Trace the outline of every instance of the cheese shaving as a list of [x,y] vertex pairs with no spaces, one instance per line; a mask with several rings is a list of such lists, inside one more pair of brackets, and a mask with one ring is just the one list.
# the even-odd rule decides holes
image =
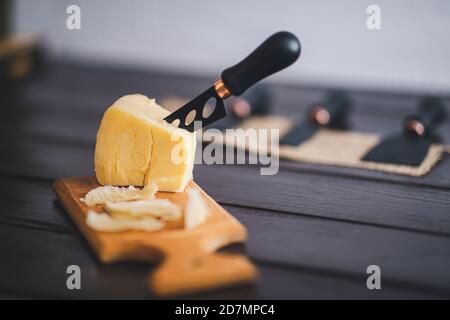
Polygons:
[[91,228],[98,231],[107,232],[117,232],[129,230],[150,231],[154,231],[159,230],[163,228],[165,224],[157,219],[149,217],[137,220],[128,219],[114,218],[105,213],[98,213],[94,211],[90,210],[87,215],[86,224]]
[[185,209],[185,229],[192,229],[205,222],[209,213],[209,210],[199,190],[192,188],[187,190],[189,200],[187,205]]
[[143,217],[152,217],[159,218],[164,221],[175,221],[181,218],[182,213],[180,207],[166,199],[154,199],[150,200],[141,200],[129,202],[106,202],[106,209],[109,214],[114,217],[134,219],[139,219]]
[[108,202],[115,202],[135,200],[154,199],[157,188],[156,183],[152,182],[146,186],[142,189],[137,188],[133,186],[126,187],[104,186],[99,187],[88,192],[85,196],[86,197],[79,199],[83,202],[88,206],[94,206],[100,204],[104,204]]

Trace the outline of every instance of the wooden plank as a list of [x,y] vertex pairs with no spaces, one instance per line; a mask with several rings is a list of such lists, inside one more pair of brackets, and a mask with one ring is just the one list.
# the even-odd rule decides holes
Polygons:
[[287,171],[302,172],[340,177],[359,179],[369,180],[388,183],[412,185],[419,187],[450,189],[450,155],[445,155],[443,159],[424,177],[413,177],[382,172],[355,168],[326,165],[320,165],[296,162],[284,160],[280,160],[280,170]]
[[8,178],[0,177],[0,223],[9,225],[13,225],[34,228],[42,228],[56,232],[74,234],[78,234],[78,231],[66,213],[57,199],[50,182],[46,182],[29,179]]
[[403,287],[427,288],[450,294],[450,257],[448,253],[450,242],[448,238],[390,229],[307,217],[299,217],[292,215],[283,215],[260,210],[255,210],[233,206],[226,206],[247,228],[249,232],[249,240],[247,244],[248,255],[257,261],[270,261],[291,266],[346,274],[350,274],[355,277],[364,277],[366,269],[371,264],[380,266],[384,283],[397,284]]
[[68,112],[64,110],[52,111],[44,111],[31,108],[27,109],[23,108],[15,108],[3,114],[4,123],[0,131],[3,134],[11,136],[18,136],[27,139],[38,138],[45,141],[82,146],[93,148],[95,144],[95,139],[101,118],[101,114],[97,116],[91,116],[87,117],[75,112]]
[[[114,265],[102,265],[95,260],[80,237],[24,228],[0,225],[0,252],[7,263],[0,264],[0,291],[15,296],[88,299],[139,299],[152,298],[144,284],[152,267],[146,264],[134,264],[126,263]],[[405,299],[420,298],[435,298],[440,296],[423,292],[397,289],[385,284],[380,291],[367,291],[364,278],[359,281],[313,273],[305,271],[299,272],[294,270],[261,264],[259,267],[261,272],[261,280],[257,286],[248,286],[210,293],[202,296],[189,296],[189,298],[202,298],[267,299],[276,298],[295,299],[306,298],[310,299],[333,298],[339,299],[362,298],[370,299],[387,298]],[[66,284],[68,275],[66,271],[69,265],[78,265],[81,270],[81,290],[68,290]]]
[[8,136],[0,142],[0,146],[4,152],[0,158],[0,173],[6,175],[14,175],[38,178],[49,180],[53,180],[59,177],[70,176],[79,176],[94,175],[94,169],[93,165],[94,155],[94,149],[62,142],[56,142],[50,143],[44,139],[44,142],[38,138],[14,136]]
[[197,182],[214,198],[221,203],[238,205],[302,215],[324,217],[337,220],[358,222],[446,235],[450,235],[450,217],[449,213],[450,203],[449,190],[428,189],[424,187],[418,188],[413,186],[390,184],[373,181],[351,179],[343,177],[334,177],[313,174],[281,171],[275,176],[261,176],[258,168],[249,166],[229,165],[197,165],[194,176]]
[[[249,230],[249,240],[246,246],[246,254],[259,263],[266,263],[286,266],[291,270],[301,269],[320,270],[324,273],[337,274],[352,278],[364,278],[367,265],[376,264],[382,268],[383,282],[402,287],[441,292],[445,294],[450,293],[450,276],[447,272],[450,266],[450,257],[448,253],[450,238],[392,229],[310,217],[282,214],[266,210],[258,210],[226,205],[226,209],[241,221]],[[2,206],[0,212],[0,225],[24,226],[30,228],[62,233],[79,235],[62,207],[58,203],[49,183],[11,178],[0,178],[0,202]]]
[[[260,176],[258,168],[253,166],[225,165],[197,165],[195,172],[196,181],[221,203],[242,205],[291,213],[388,226],[446,235],[450,235],[450,217],[448,213],[450,206],[449,190],[443,190],[404,184],[390,184],[379,181],[365,180],[342,176],[331,176],[306,172],[293,172],[281,170],[276,176]],[[8,150],[0,160],[0,173],[11,175],[18,175],[43,178],[50,180],[65,176],[93,175],[93,149],[44,143],[37,141],[10,141],[6,139],[3,143],[11,143],[2,149]]]
[[[149,268],[144,265],[130,265],[126,267],[122,265],[107,267],[96,263],[91,253],[87,248],[80,236],[61,234],[24,228],[0,225],[0,248],[3,263],[0,264],[0,290],[8,293],[33,297],[68,298],[93,298],[97,299],[121,297],[139,299],[147,296],[147,289],[145,285],[145,279]],[[80,265],[82,278],[81,289],[72,291],[67,289],[66,282],[68,275],[66,271],[69,265]]]

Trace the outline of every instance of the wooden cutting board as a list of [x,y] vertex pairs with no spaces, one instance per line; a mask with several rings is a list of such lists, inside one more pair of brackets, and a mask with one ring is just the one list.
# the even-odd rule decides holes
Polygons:
[[[246,241],[247,235],[246,230],[241,224],[210,197],[193,181],[186,187],[199,189],[210,210],[207,221],[193,230],[184,230],[182,220],[168,224],[163,230],[153,232],[135,231],[127,231],[112,233],[96,231],[87,226],[85,222],[88,208],[80,199],[89,191],[99,186],[95,178],[91,177],[72,177],[56,180],[53,185],[55,191],[62,204],[75,223],[89,242],[101,261],[107,263],[130,260],[162,261],[150,277],[150,285],[153,292],[161,296],[175,295],[216,288],[256,280],[257,272],[255,268],[245,256],[235,254],[215,253],[218,249],[229,244]],[[158,192],[156,197],[168,199],[184,208],[188,200],[186,192],[176,193]]]

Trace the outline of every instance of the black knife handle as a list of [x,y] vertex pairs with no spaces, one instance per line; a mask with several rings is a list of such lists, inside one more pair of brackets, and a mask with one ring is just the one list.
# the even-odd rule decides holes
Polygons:
[[326,127],[337,128],[344,128],[347,126],[348,118],[350,112],[351,106],[350,100],[348,96],[341,92],[331,92],[323,103],[317,103],[310,106],[308,112],[309,121],[317,125]]
[[437,98],[433,97],[425,97],[421,102],[418,109],[417,113],[409,116],[405,119],[403,127],[405,132],[409,135],[418,136],[431,136],[436,129],[436,127],[444,121],[447,115],[446,112],[445,107],[442,102],[442,101]]
[[274,34],[266,40],[248,56],[239,63],[224,70],[220,76],[225,86],[232,95],[238,96],[245,92],[250,87],[257,82],[293,64],[299,57],[301,50],[301,46],[299,40],[291,33],[284,31]]

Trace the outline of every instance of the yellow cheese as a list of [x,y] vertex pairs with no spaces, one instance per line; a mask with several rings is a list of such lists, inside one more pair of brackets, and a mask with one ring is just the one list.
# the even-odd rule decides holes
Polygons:
[[201,194],[199,190],[192,188],[187,189],[188,197],[188,203],[185,209],[185,222],[184,220],[185,229],[192,229],[204,223],[209,215],[209,210],[206,203],[205,203]]
[[112,217],[105,213],[98,213],[94,211],[90,210],[87,215],[86,220],[86,224],[91,228],[98,231],[107,232],[117,232],[129,230],[154,231],[162,229],[165,225],[164,223],[154,218],[150,217],[146,217],[140,220],[126,219],[116,218]]
[[183,215],[180,207],[166,199],[152,199],[150,200],[127,201],[121,202],[106,202],[106,210],[111,216],[121,218],[136,219],[140,219],[144,217],[152,217],[161,219],[163,221],[177,221]]
[[104,114],[97,136],[95,155],[95,168],[98,181],[103,185],[126,186],[130,185],[143,186],[155,181],[159,191],[182,192],[191,178],[192,174],[195,154],[196,140],[194,134],[174,126],[162,120],[170,113],[157,104],[154,99],[149,99],[144,95],[135,94],[122,97],[113,104]]
[[133,186],[127,187],[102,186],[89,191],[85,196],[86,197],[79,199],[83,202],[88,206],[95,206],[95,205],[108,203],[135,200],[154,199],[157,191],[157,187],[155,182],[150,183],[142,189],[138,189]]

